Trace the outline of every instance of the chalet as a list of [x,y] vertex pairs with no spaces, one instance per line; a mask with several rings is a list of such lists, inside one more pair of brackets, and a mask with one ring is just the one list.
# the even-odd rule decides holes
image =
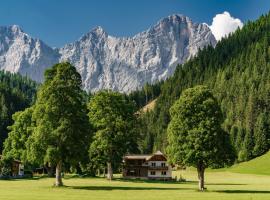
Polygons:
[[[24,166],[22,162],[18,160],[15,159],[11,161],[10,168],[11,173],[10,176],[15,177],[20,177],[24,176]],[[2,158],[1,154],[0,156],[0,160]]]
[[22,162],[18,160],[13,160],[12,164],[12,168],[11,172],[13,177],[24,176],[24,166]]
[[124,156],[123,161],[123,178],[135,178],[148,179],[169,180],[172,178],[172,168],[167,162],[167,158],[162,152],[158,151],[156,153],[149,155],[128,155]]

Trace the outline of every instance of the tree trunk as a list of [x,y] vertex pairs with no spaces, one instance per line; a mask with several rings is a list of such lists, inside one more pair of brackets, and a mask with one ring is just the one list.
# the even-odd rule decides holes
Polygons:
[[103,176],[105,179],[106,170],[105,166],[103,169]]
[[54,177],[54,167],[50,164],[48,163],[44,166],[47,172],[48,177]]
[[197,167],[198,176],[199,182],[199,189],[200,191],[204,191],[206,188],[204,186],[204,173],[205,169],[203,165],[204,164],[199,164]]
[[62,177],[61,175],[62,171],[62,162],[61,161],[57,163],[56,169],[55,186],[60,187],[58,186],[63,186]]
[[107,178],[108,180],[112,180],[113,176],[112,166],[111,162],[108,162],[107,165]]

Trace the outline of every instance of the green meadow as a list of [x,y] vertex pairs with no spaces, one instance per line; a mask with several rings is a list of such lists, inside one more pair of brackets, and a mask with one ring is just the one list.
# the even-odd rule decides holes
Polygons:
[[47,178],[35,178],[27,180],[0,180],[0,199],[7,200],[60,200],[86,200],[91,199],[96,200],[100,199],[113,200],[162,200],[166,199],[175,200],[191,200],[195,199],[206,200],[270,200],[270,169],[269,161],[270,155],[269,153],[249,162],[239,164],[227,169],[217,170],[208,170],[206,173],[206,183],[207,191],[201,193],[197,189],[197,176],[196,171],[192,169],[188,169],[184,171],[178,171],[174,172],[174,176],[186,178],[186,182],[170,182],[148,181],[140,181],[138,180],[128,181],[118,178],[112,181],[108,181],[103,178],[91,178],[65,177],[64,180],[65,187],[57,188],[51,186],[55,179]]
[[131,181],[124,181],[120,179],[114,180],[110,182],[102,178],[74,178],[64,179],[65,187],[57,188],[52,187],[53,179],[46,178],[27,180],[0,181],[0,199],[7,200],[64,200],[86,200],[91,199],[96,200],[100,199],[113,200],[117,200],[121,199],[126,200],[162,200],[166,199],[175,200],[197,199],[206,200],[270,200],[270,176],[262,175],[251,175],[226,172],[207,172],[206,174],[207,192],[201,192],[197,191],[196,171],[188,171],[182,174],[187,178],[187,182],[183,183],[179,183]]

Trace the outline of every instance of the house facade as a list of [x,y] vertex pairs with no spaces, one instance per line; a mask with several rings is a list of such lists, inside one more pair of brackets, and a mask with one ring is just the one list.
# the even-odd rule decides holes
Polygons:
[[[10,176],[15,177],[20,177],[24,176],[24,166],[22,162],[18,160],[14,159],[12,161],[11,159],[10,168],[10,174],[11,172]],[[2,155],[0,155],[0,159],[2,159]],[[1,177],[1,173],[0,175]]]
[[12,168],[11,172],[13,177],[22,176],[24,176],[24,166],[22,162],[18,160],[13,160],[12,164]]
[[172,168],[167,162],[167,158],[162,152],[158,151],[156,153],[148,155],[128,155],[124,156],[123,163],[123,177],[126,178],[134,178],[151,179],[166,180],[170,180],[172,177]]

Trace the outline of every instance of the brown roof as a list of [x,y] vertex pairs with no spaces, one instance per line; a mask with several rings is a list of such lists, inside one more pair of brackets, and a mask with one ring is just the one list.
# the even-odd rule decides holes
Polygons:
[[135,159],[148,160],[152,158],[153,156],[157,155],[161,155],[165,157],[165,155],[160,151],[155,152],[157,153],[151,154],[132,154],[124,156],[124,159]]
[[128,155],[124,156],[124,159],[147,159],[153,155],[144,155],[138,154],[134,154],[132,155]]

